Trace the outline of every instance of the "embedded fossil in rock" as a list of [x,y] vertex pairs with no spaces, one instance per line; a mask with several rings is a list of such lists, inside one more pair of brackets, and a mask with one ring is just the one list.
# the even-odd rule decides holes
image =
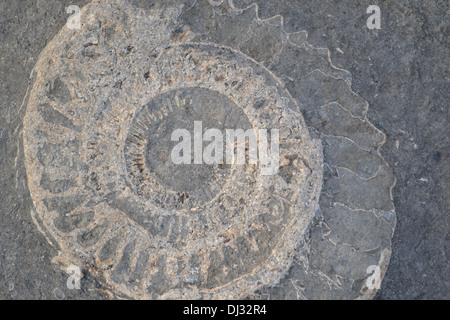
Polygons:
[[[60,253],[54,262],[93,268],[110,290],[132,298],[172,298],[211,299],[256,297],[260,294],[277,295],[277,286],[284,286],[300,298],[369,298],[377,291],[366,286],[367,268],[372,265],[379,266],[383,275],[390,257],[390,241],[395,223],[395,213],[390,194],[395,178],[377,151],[384,141],[384,135],[366,120],[367,104],[350,90],[350,74],[329,64],[328,50],[314,48],[307,43],[305,32],[289,34],[283,30],[281,17],[264,20],[259,19],[256,5],[240,10],[230,2],[196,1],[194,5],[168,4],[145,10],[124,0],[94,1],[82,9],[82,30],[63,29],[42,53],[36,65],[25,121],[24,147],[29,186],[35,209],[32,214],[35,222]],[[280,130],[280,168],[276,175],[264,176],[256,165],[202,166],[177,166],[169,161],[171,131],[201,120],[209,128],[276,128]]]

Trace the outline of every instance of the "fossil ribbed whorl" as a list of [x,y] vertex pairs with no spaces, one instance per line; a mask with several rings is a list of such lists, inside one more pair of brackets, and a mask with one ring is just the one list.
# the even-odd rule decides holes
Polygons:
[[[277,284],[292,285],[298,297],[315,298],[329,297],[348,298],[370,297],[375,292],[365,287],[366,269],[371,265],[380,266],[383,275],[387,264],[395,216],[390,193],[394,181],[390,171],[378,152],[385,136],[366,119],[367,104],[350,90],[350,74],[330,65],[327,50],[311,48],[304,32],[289,34],[283,31],[281,18],[259,20],[256,6],[238,10],[233,4],[198,1],[192,6],[162,3],[151,8],[139,8],[125,0],[92,1],[81,12],[81,30],[63,29],[44,50],[37,62],[25,120],[24,146],[29,187],[34,204],[33,220],[60,254],[55,262],[88,268],[101,278],[108,289],[132,298],[187,298],[194,299],[245,298],[269,292],[275,296]],[[260,165],[174,164],[169,156],[175,143],[170,136],[177,128],[192,131],[195,122],[201,122],[204,129],[279,129],[279,169],[275,175],[262,175]]]

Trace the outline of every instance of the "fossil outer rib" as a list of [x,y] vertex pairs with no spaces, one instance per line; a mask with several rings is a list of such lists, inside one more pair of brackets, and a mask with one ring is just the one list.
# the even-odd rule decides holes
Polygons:
[[[257,5],[238,10],[231,2],[196,1],[190,4],[160,4],[149,10],[137,7],[126,1],[94,1],[82,9],[82,30],[63,29],[44,50],[37,63],[25,121],[24,148],[29,186],[35,209],[31,214],[38,227],[60,252],[54,261],[64,268],[71,264],[87,268],[101,279],[108,290],[136,299],[209,299],[259,297],[295,298],[371,298],[377,290],[366,286],[368,266],[379,266],[381,281],[390,257],[390,240],[396,223],[391,193],[395,178],[378,152],[386,137],[367,120],[367,104],[350,89],[350,74],[330,64],[327,50],[314,48],[307,43],[305,31],[288,35],[282,28],[283,18],[259,19]],[[280,171],[274,176],[261,176],[260,167],[252,165],[202,168],[170,166],[166,154],[172,130],[195,121],[222,128],[280,128]],[[207,21],[198,17],[213,17]]]

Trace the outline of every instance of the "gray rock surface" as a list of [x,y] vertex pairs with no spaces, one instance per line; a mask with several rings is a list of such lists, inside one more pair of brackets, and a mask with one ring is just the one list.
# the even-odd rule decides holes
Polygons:
[[[382,4],[382,30],[368,30],[365,26],[367,4],[351,3],[344,5],[326,1],[299,4],[285,1],[260,2],[259,15],[266,19],[282,13],[286,32],[305,30],[309,33],[308,42],[316,47],[330,47],[332,62],[352,73],[352,88],[362,99],[350,93],[332,97],[332,101],[319,101],[317,110],[302,109],[306,122],[326,129],[324,156],[336,165],[338,178],[354,186],[357,181],[351,172],[358,172],[358,179],[369,179],[381,164],[369,146],[383,142],[376,131],[368,135],[352,136],[336,150],[336,138],[346,133],[370,132],[371,126],[365,128],[351,119],[364,116],[366,108],[364,100],[370,103],[368,118],[387,134],[386,144],[380,149],[397,176],[397,187],[392,191],[399,221],[393,242],[393,255],[378,298],[448,298],[448,201],[446,195],[448,144],[448,107],[446,103],[447,85],[444,73],[448,65],[448,40],[445,36],[448,5],[441,1],[423,9],[421,4],[386,3]],[[97,276],[84,269],[81,291],[68,290],[65,285],[68,276],[49,261],[57,254],[36,229],[29,214],[32,208],[23,161],[22,129],[26,106],[22,101],[27,92],[29,74],[42,50],[62,27],[67,17],[63,9],[70,3],[30,2],[28,7],[25,3],[0,7],[7,17],[0,34],[6,44],[2,49],[2,78],[0,142],[3,183],[0,193],[2,220],[0,269],[2,288],[0,294],[5,298],[108,298],[110,293],[104,292]],[[312,103],[301,99],[323,99],[319,92],[324,88],[340,94],[350,81],[348,73],[330,68],[329,73],[342,80],[327,84],[323,74],[313,73],[302,79],[303,71],[277,61],[277,53],[295,56],[295,48],[283,46],[283,36],[276,23],[251,26],[248,33],[219,31],[238,30],[249,27],[229,22],[223,15],[222,26],[202,24],[205,29],[194,31],[238,47],[279,74],[287,74],[287,79],[295,79],[287,88],[300,94],[295,98],[305,105]],[[338,192],[341,181],[337,182],[332,169],[324,187],[337,202],[351,203],[374,188],[362,185],[349,194]],[[309,284],[283,280],[279,286],[263,289],[262,295],[280,298],[296,298]],[[353,220],[346,207],[329,205],[334,211],[328,227],[332,230],[342,224],[351,225]],[[378,193],[349,209],[380,208],[385,213],[393,209],[388,201],[381,202]],[[77,131],[77,126],[68,118],[43,105],[41,111],[43,117]],[[210,14],[207,6],[199,5],[182,17],[185,25],[196,25],[195,21]],[[357,227],[352,234],[326,234],[333,242],[350,243],[361,236]],[[56,183],[43,175],[41,184],[56,193],[71,187],[69,181]],[[67,96],[60,82],[55,80],[48,90],[62,101]],[[313,265],[334,266],[340,263],[329,259],[322,260],[312,253]],[[132,1],[143,9],[159,8],[161,2]],[[259,34],[266,38],[257,40],[266,44],[268,50],[259,50],[247,37],[258,39]],[[353,115],[339,125],[322,126],[337,118],[344,119],[345,111]],[[299,45],[306,40],[304,32],[291,39]],[[369,248],[376,246],[379,239],[368,237],[365,241]],[[350,152],[363,161],[350,161],[341,155]],[[368,226],[377,230],[385,226],[369,219]],[[381,183],[390,180],[388,171],[380,171]],[[291,273],[302,274],[301,263],[291,269]],[[345,256],[352,262],[351,253],[340,251],[335,257]],[[77,224],[87,223],[91,216],[88,212]],[[245,8],[251,3],[235,1],[235,6]],[[65,219],[58,221],[63,228],[72,228]],[[326,207],[330,199],[322,197],[321,208]],[[345,275],[351,270],[340,270],[338,274]],[[325,83],[319,91],[317,83]],[[52,157],[47,151],[42,157]],[[328,211],[322,210],[325,219]],[[128,251],[133,247],[126,247],[124,253]],[[351,109],[340,108],[349,105]]]

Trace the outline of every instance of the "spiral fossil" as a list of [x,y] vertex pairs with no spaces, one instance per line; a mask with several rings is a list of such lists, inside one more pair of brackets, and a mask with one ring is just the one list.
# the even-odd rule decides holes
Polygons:
[[[24,145],[28,182],[34,205],[33,220],[60,254],[53,260],[64,268],[73,263],[93,271],[108,290],[132,298],[151,299],[292,298],[330,298],[357,299],[374,297],[376,290],[367,283],[369,266],[378,266],[380,281],[389,263],[391,239],[395,226],[395,213],[391,193],[395,180],[389,167],[378,152],[386,137],[367,120],[368,104],[351,90],[351,75],[331,64],[328,50],[308,45],[306,32],[286,33],[283,28],[283,17],[259,19],[257,5],[237,9],[231,1],[193,1],[184,4],[167,2],[145,8],[123,0],[95,1],[82,8],[82,26],[80,30],[63,29],[43,51],[33,71],[24,130]],[[280,128],[280,171],[274,176],[261,176],[259,168],[252,165],[202,168],[170,166],[164,153],[169,143],[170,130],[198,120],[222,128]]]

